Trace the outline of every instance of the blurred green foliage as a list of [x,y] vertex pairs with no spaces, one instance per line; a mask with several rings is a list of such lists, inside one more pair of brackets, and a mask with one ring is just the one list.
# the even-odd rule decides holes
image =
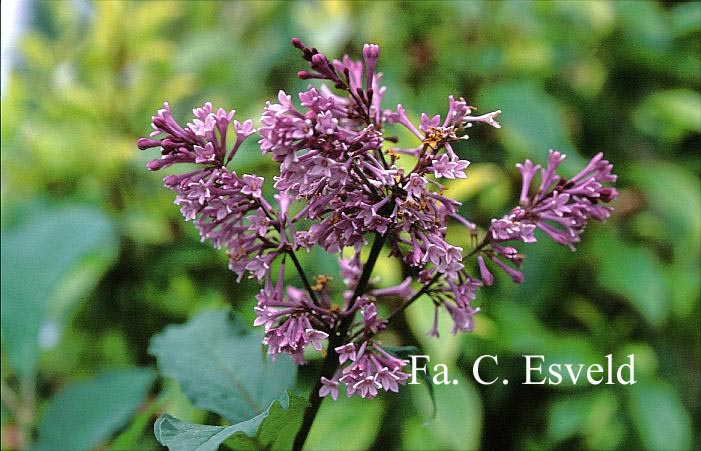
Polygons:
[[[357,56],[363,42],[379,42],[389,106],[401,102],[415,119],[421,111],[444,113],[448,94],[462,95],[482,111],[502,108],[502,130],[476,129],[458,151],[473,162],[468,180],[452,184],[449,193],[465,202],[462,212],[482,225],[514,204],[518,181],[512,164],[527,157],[542,163],[550,147],[567,152],[569,172],[597,151],[604,151],[620,176],[616,213],[606,225],[592,225],[576,254],[543,240],[528,250],[525,284],[516,287],[506,280],[481,292],[482,311],[474,334],[452,337],[444,320],[439,341],[426,338],[432,307],[417,302],[388,341],[417,345],[460,377],[461,385],[437,387],[438,416],[426,424],[432,405],[424,387],[412,387],[371,402],[357,399],[325,402],[309,439],[310,448],[436,449],[597,448],[698,449],[701,393],[700,306],[701,205],[699,186],[701,158],[701,3],[609,2],[214,2],[37,2],[31,3],[31,27],[23,34],[2,104],[2,448],[10,449],[36,442],[39,448],[158,449],[150,425],[164,410],[185,421],[219,424],[221,418],[194,407],[177,383],[165,378],[151,388],[153,359],[147,352],[149,339],[170,323],[184,321],[203,309],[232,305],[244,321],[251,322],[255,283],[235,284],[224,256],[201,244],[192,226],[183,222],[160,178],[143,168],[149,157],[136,151],[135,139],[148,133],[149,116],[167,99],[181,118],[203,101],[238,110],[238,117],[256,116],[278,89],[294,90],[306,86],[293,75],[303,64],[288,40],[294,35],[334,56],[346,51]],[[523,386],[523,353],[545,354],[550,362],[602,363],[605,354],[636,356],[636,386]],[[479,386],[471,379],[471,363],[482,354],[499,354],[499,376],[511,379],[510,385]],[[236,170],[272,177],[275,167],[250,144],[235,158]],[[315,252],[303,260],[312,272],[329,272],[330,257]],[[382,259],[377,270],[386,284],[401,278],[401,267]],[[318,369],[314,362],[300,370],[297,392],[304,395]],[[81,431],[68,443],[65,432],[78,422]],[[454,236],[451,242],[467,244],[467,237]]]

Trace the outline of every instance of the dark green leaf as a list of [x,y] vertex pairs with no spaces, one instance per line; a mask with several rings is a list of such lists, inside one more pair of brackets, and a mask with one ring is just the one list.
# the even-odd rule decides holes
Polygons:
[[629,388],[629,401],[630,413],[641,440],[646,449],[655,450],[679,450],[691,448],[692,434],[691,418],[674,388],[663,382],[639,382]]
[[564,399],[557,399],[551,406],[548,412],[548,429],[550,437],[557,442],[564,440],[578,433],[584,429],[588,411],[595,398],[588,396],[571,396]]
[[561,108],[556,99],[548,95],[537,83],[529,81],[512,81],[488,87],[482,93],[481,107],[489,109],[502,109],[502,114],[499,119],[503,127],[495,133],[515,160],[528,158],[541,163],[546,162],[548,149],[555,149],[567,154],[568,158],[563,164],[566,171],[581,165],[583,161],[574,150],[566,129]]
[[647,249],[632,246],[608,233],[602,233],[593,244],[599,259],[599,268],[598,277],[602,287],[623,297],[653,326],[659,326],[668,316],[671,304],[667,291],[665,280],[660,277],[663,272],[663,268],[656,256]]
[[699,189],[699,179],[691,170],[678,165],[663,161],[648,161],[634,164],[630,170],[628,176],[633,183],[642,190],[651,210],[665,220],[667,239],[677,244],[683,251],[698,254],[701,247],[701,242],[698,238],[701,234],[701,193]]
[[156,400],[152,400],[149,404],[133,417],[130,424],[111,442],[109,449],[112,451],[117,451],[134,449],[138,447],[138,443],[147,427],[151,423],[152,419],[161,409],[167,392],[161,392]]
[[153,426],[156,437],[161,444],[168,447],[170,451],[213,451],[218,449],[219,445],[232,436],[237,434],[227,443],[235,449],[289,449],[299,426],[307,402],[301,397],[293,395],[280,400],[276,400],[263,412],[255,417],[243,422],[228,426],[212,426],[187,423],[167,414],[161,415]]
[[110,438],[112,434],[125,424],[143,402],[155,378],[155,374],[153,370],[132,368],[124,370],[115,370],[103,373],[92,379],[74,382],[60,392],[49,402],[39,424],[39,438],[35,448],[39,450],[54,450],[58,449],[85,450],[93,448]]
[[624,434],[624,428],[617,414],[619,410],[617,398],[612,390],[603,389],[602,391],[556,399],[548,410],[548,428],[550,439],[559,442],[577,435],[583,436],[586,444],[586,448],[601,449],[613,449],[617,447]]
[[170,326],[152,339],[149,352],[157,358],[159,369],[163,375],[176,379],[195,406],[218,413],[233,423],[239,423],[254,418],[266,410],[273,400],[285,398],[285,390],[295,382],[296,367],[288,356],[281,356],[273,363],[262,349],[261,336],[251,332],[225,310],[202,312],[186,324]]
[[274,401],[270,407],[262,423],[259,428],[255,439],[245,436],[243,430],[226,443],[234,449],[241,449],[247,447],[262,449],[280,449],[282,450],[291,449],[296,434],[300,427],[303,416],[308,403],[305,398],[292,394],[286,402],[278,401]]
[[[116,256],[117,243],[114,227],[110,219],[98,210],[87,207],[69,207],[53,211],[42,211],[33,215],[24,223],[3,234],[2,239],[2,333],[4,345],[14,369],[23,376],[33,373],[39,357],[39,330],[48,316],[58,292],[66,277],[86,257],[100,258],[111,262]],[[69,290],[70,296],[63,296],[62,304],[78,300],[85,290],[75,289]],[[91,284],[78,284],[88,289]],[[102,264],[103,270],[108,264]]]
[[701,3],[695,2],[684,3],[676,4],[672,10],[670,16],[673,33],[677,36],[699,32],[701,28]]
[[[438,411],[436,418],[426,425],[415,424],[404,428],[402,439],[404,449],[477,449],[481,441],[482,419],[482,404],[477,391],[472,383],[467,379],[458,374],[458,369],[452,369],[451,377],[458,380],[458,384],[437,385],[435,388]],[[422,391],[414,390],[411,395],[415,408],[420,412],[428,411],[431,401]]]
[[323,402],[312,427],[305,447],[310,450],[328,450],[337,449],[360,450],[369,449],[376,440],[385,409],[385,404],[380,397],[370,400],[354,396],[349,398],[340,398],[335,401],[327,399]]
[[[55,210],[44,210],[29,217],[25,222],[2,234],[2,263],[1,267],[2,303],[2,336],[12,367],[21,375],[25,376],[34,372],[40,352],[39,331],[51,312],[58,319],[64,319],[67,305],[79,299],[95,282],[117,254],[117,239],[112,221],[100,211],[93,208],[76,206]],[[76,266],[90,257],[90,280],[86,282],[76,275]],[[72,282],[71,286],[58,292],[70,274]],[[51,303],[60,298],[61,309]]]
[[641,132],[668,141],[675,142],[690,134],[697,134],[701,132],[701,94],[691,89],[674,89],[655,92],[645,99],[636,109],[633,115],[634,123]]
[[218,449],[220,444],[230,436],[239,431],[245,430],[253,435],[262,420],[262,414],[250,420],[231,426],[213,426],[187,423],[167,414],[162,414],[154,424],[154,432],[157,440],[171,451],[213,451]]

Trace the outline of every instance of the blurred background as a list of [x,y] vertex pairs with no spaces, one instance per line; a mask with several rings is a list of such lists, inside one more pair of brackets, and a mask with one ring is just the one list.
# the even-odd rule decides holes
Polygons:
[[[621,193],[609,223],[590,225],[576,253],[543,240],[527,249],[526,283],[515,287],[508,279],[480,291],[481,313],[473,334],[452,337],[447,320],[440,340],[428,339],[433,308],[426,302],[411,306],[392,340],[421,347],[436,362],[448,364],[461,385],[435,388],[439,412],[433,421],[425,387],[413,386],[370,402],[357,399],[325,402],[308,444],[314,449],[635,449],[700,449],[700,352],[699,264],[701,240],[700,168],[701,164],[701,4],[668,2],[307,2],[94,2],[90,1],[3,2],[2,162],[2,449],[32,446],[53,450],[69,434],[72,449],[160,449],[152,434],[153,419],[165,410],[181,419],[216,424],[222,419],[193,407],[174,382],[156,378],[154,359],[146,352],[150,338],[168,324],[183,322],[202,310],[232,306],[250,325],[257,285],[249,280],[237,286],[222,254],[200,243],[192,224],[183,221],[159,175],[144,168],[151,156],[137,151],[134,141],[148,133],[150,116],[168,99],[180,120],[205,101],[238,111],[237,118],[258,117],[265,102],[282,89],[295,92],[307,85],[294,76],[305,64],[288,42],[293,35],[333,56],[347,52],[357,58],[364,41],[381,44],[380,67],[388,87],[386,106],[402,103],[414,119],[422,112],[445,114],[448,94],[463,96],[481,112],[502,109],[502,130],[476,128],[458,152],[473,163],[467,179],[448,193],[465,203],[463,213],[484,226],[517,203],[518,174],[513,164],[527,158],[543,163],[550,147],[567,153],[569,173],[600,150],[614,164]],[[523,354],[544,354],[550,362],[601,363],[612,353],[618,365],[630,353],[635,355],[637,385],[523,386]],[[482,354],[499,354],[499,374],[513,383],[479,387],[471,378],[472,361]],[[236,170],[271,177],[276,167],[250,143],[235,158]],[[334,259],[319,253],[301,257],[311,273],[333,273]],[[382,259],[378,273],[388,285],[401,279],[402,267]],[[305,394],[320,362],[300,368],[298,391]],[[20,14],[6,21],[8,3],[19,7]]]

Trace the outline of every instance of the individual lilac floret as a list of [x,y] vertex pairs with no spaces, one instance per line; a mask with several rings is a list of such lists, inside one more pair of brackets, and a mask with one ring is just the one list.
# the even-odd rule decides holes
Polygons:
[[377,288],[370,291],[370,295],[377,297],[397,297],[403,299],[407,299],[414,295],[415,291],[411,286],[412,281],[412,277],[406,277],[401,283],[397,285],[392,287],[382,288]]
[[[436,306],[442,305],[447,311],[453,321],[453,326],[452,333],[473,331],[474,325],[473,316],[478,313],[480,309],[472,306],[472,302],[476,297],[476,292],[483,285],[480,281],[466,275],[461,275],[460,279],[454,281],[448,280],[443,284],[434,292],[429,294]],[[428,334],[437,336],[437,316],[434,320],[434,327]]]
[[478,255],[477,258],[478,263],[480,272],[480,277],[482,281],[485,285],[491,286],[494,282],[494,278],[492,274],[487,267],[482,255]]
[[525,217],[525,210],[520,207],[515,207],[511,213],[500,219],[492,219],[492,223],[489,230],[491,234],[491,239],[495,241],[502,241],[519,240],[528,243],[536,242],[534,232],[537,226],[533,223],[521,220]]
[[373,87],[372,82],[374,76],[380,49],[378,45],[372,44],[365,44],[363,48],[363,57],[365,62],[366,72],[366,90],[370,91]]
[[376,334],[382,330],[386,329],[386,321],[382,320],[378,317],[377,309],[374,303],[369,302],[361,308],[361,312],[364,324],[365,331],[368,335],[372,335]]
[[445,178],[449,179],[466,178],[465,170],[470,163],[466,160],[451,159],[448,155],[444,154],[432,162],[432,164],[429,168],[433,173],[436,178]]
[[336,380],[330,380],[324,377],[321,377],[322,386],[319,392],[320,397],[325,397],[330,395],[334,401],[337,400],[339,392],[339,382]]
[[392,112],[387,116],[390,122],[401,124],[420,139],[424,145],[429,147],[433,150],[444,148],[451,158],[456,157],[449,142],[469,138],[464,132],[468,128],[472,127],[474,123],[485,123],[495,128],[501,127],[495,118],[502,112],[499,110],[475,117],[470,114],[475,108],[467,105],[464,99],[455,100],[453,96],[449,96],[449,110],[442,125],[440,115],[429,116],[422,112],[420,119],[420,128],[416,127],[407,116],[405,109],[400,103],[397,107],[396,113]]
[[335,350],[339,356],[339,362],[342,364],[348,360],[353,361],[356,359],[356,349],[355,344],[351,342],[339,347],[335,348]]

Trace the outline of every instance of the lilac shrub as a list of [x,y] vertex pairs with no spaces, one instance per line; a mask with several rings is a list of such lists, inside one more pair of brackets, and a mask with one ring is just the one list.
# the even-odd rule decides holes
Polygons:
[[[467,138],[470,127],[483,124],[499,129],[498,111],[480,115],[462,98],[449,97],[446,116],[421,114],[418,125],[411,121],[401,104],[393,109],[383,108],[382,74],[376,71],[380,48],[366,43],[359,61],[346,56],[334,61],[295,38],[292,42],[310,66],[296,74],[302,79],[322,79],[319,87],[311,86],[294,98],[283,91],[265,105],[257,131],[250,119],[238,122],[233,111],[215,110],[210,103],[193,110],[193,120],[182,127],[175,119],[167,102],[152,119],[152,137],[138,140],[139,149],[160,148],[161,157],[147,164],[151,171],[187,162],[185,173],[164,177],[164,185],[176,193],[176,202],[186,220],[193,221],[202,238],[227,251],[230,269],[239,277],[255,277],[263,286],[257,297],[255,325],[265,328],[264,342],[270,355],[289,354],[297,364],[304,364],[304,353],[308,348],[327,353],[313,397],[338,397],[342,387],[347,396],[376,397],[381,390],[395,392],[407,381],[406,361],[396,356],[376,338],[410,304],[422,297],[435,306],[434,324],[427,334],[438,337],[438,316],[446,313],[453,323],[452,333],[472,331],[479,308],[473,304],[480,287],[495,283],[494,271],[504,271],[515,283],[523,283],[523,255],[513,246],[513,242],[535,243],[537,229],[556,242],[574,249],[590,219],[604,221],[612,212],[608,205],[617,195],[612,165],[599,153],[574,177],[566,178],[557,173],[565,155],[551,149],[545,167],[527,161],[517,165],[523,179],[518,205],[501,218],[494,218],[484,231],[459,213],[460,202],[447,196],[442,181],[468,177],[470,163],[454,152],[453,143]],[[263,195],[264,179],[253,174],[240,175],[228,167],[244,141],[257,133],[259,149],[280,166],[272,182],[275,193],[270,200]],[[332,302],[332,280],[323,274],[309,279],[295,254],[317,246],[338,256],[343,286],[340,302]],[[412,275],[394,287],[375,287],[369,279],[382,249],[408,266]],[[467,250],[446,241],[447,227],[462,227],[472,236],[474,245]],[[397,147],[397,138],[384,134],[387,124],[404,127],[417,138],[409,147]],[[283,283],[290,262],[298,272],[302,288]],[[375,304],[390,301],[397,307],[382,319]],[[396,162],[402,155],[414,164],[410,171]],[[363,263],[360,252],[372,241],[369,254]]]

